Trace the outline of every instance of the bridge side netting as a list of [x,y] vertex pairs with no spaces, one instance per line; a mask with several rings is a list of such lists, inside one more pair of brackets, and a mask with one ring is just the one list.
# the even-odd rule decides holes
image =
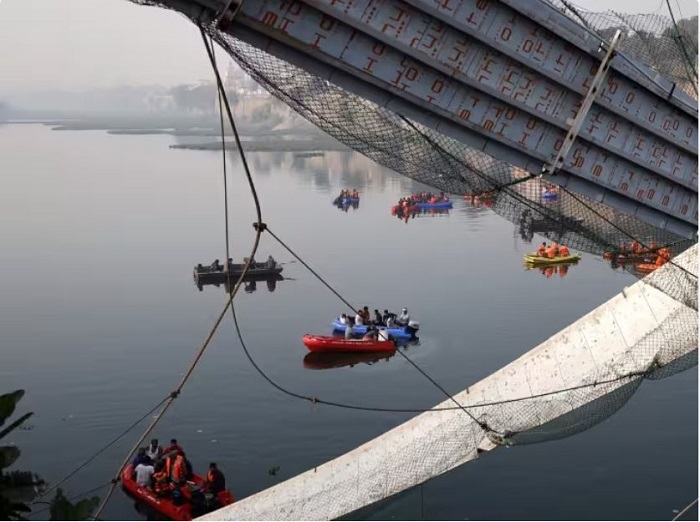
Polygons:
[[[586,197],[560,190],[555,200],[545,200],[541,195],[553,186],[537,177],[522,182],[529,174],[420,124],[407,119],[223,32],[209,27],[205,28],[243,70],[266,90],[307,120],[337,140],[384,166],[421,183],[452,194],[480,196],[472,203],[490,206],[493,211],[517,225],[524,241],[532,242],[535,233],[574,249],[598,255],[615,250],[634,239],[646,245],[669,246],[675,256],[696,242],[652,225]],[[576,14],[566,13],[575,21],[604,36],[614,34],[614,29],[624,25],[628,34],[643,34],[644,38],[625,38],[626,50],[647,60],[660,71],[671,66],[674,73],[680,74],[681,52],[672,37],[670,20],[657,15],[637,15],[625,16],[612,13],[588,13],[573,7],[565,0],[549,0],[564,11],[564,1]],[[662,291],[697,310],[697,280],[680,271],[678,278],[668,281]],[[635,262],[624,267],[639,278],[648,273],[637,271]],[[163,5],[155,0],[130,0],[136,3],[148,5]]]
[[698,99],[697,86],[698,26],[698,16],[678,21],[675,27],[670,18],[661,14],[628,14],[610,10],[603,12],[591,12],[566,0],[547,0],[553,5],[606,40],[610,39],[619,28],[624,36],[619,45],[620,51],[650,66],[662,76],[673,82],[689,96]]

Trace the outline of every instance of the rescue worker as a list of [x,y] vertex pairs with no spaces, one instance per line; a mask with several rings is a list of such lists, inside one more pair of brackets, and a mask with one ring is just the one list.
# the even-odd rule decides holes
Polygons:
[[558,246],[556,242],[555,242],[548,248],[547,253],[547,257],[551,259],[556,258],[558,255]]
[[[169,457],[171,464],[169,471],[172,482],[177,485],[183,484],[187,479],[188,471],[184,451],[178,450],[174,458],[171,456]],[[168,466],[167,459],[166,461],[166,467]]]
[[568,248],[564,245],[563,245],[559,247],[559,256],[562,257],[566,257],[570,256],[570,252]]
[[225,490],[225,478],[222,472],[218,468],[216,463],[212,462],[209,466],[209,470],[206,477],[205,487],[213,494],[215,495],[220,492]]
[[152,477],[153,479],[153,488],[156,494],[163,494],[167,491],[169,491],[169,478],[168,473],[166,469],[166,463],[161,460],[156,464],[155,471]]
[[547,251],[547,247],[546,242],[543,242],[538,249],[537,254],[540,257],[546,257]]
[[178,441],[174,438],[170,440],[170,444],[163,450],[162,454],[163,456],[167,456],[173,454],[173,455],[178,451],[182,451],[182,447],[178,445]]

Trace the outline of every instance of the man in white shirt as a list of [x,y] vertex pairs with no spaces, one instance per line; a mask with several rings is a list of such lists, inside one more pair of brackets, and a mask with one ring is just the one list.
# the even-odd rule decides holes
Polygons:
[[410,316],[406,308],[403,308],[401,313],[397,319],[397,323],[401,325],[406,325],[408,324],[410,320]]
[[148,487],[152,484],[152,477],[154,473],[154,469],[153,465],[141,463],[135,467],[136,481],[139,486]]
[[364,325],[364,321],[361,313],[362,311],[363,310],[358,310],[356,315],[355,318],[355,325],[358,326]]
[[342,314],[339,319],[340,324],[343,325],[348,325],[349,322],[346,314]]

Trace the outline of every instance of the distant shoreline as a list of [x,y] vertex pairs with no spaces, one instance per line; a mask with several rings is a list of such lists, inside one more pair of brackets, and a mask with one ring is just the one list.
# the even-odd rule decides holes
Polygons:
[[[244,150],[251,152],[284,152],[307,153],[338,151],[352,151],[349,147],[321,132],[304,129],[275,129],[245,128],[240,130]],[[167,135],[179,137],[220,137],[220,131],[206,126],[199,126],[194,122],[190,122],[190,126],[179,124],[164,126],[140,126],[134,122],[109,122],[57,119],[18,119],[1,122],[9,125],[36,124],[48,126],[55,131],[103,131],[109,134],[142,136],[151,135]],[[181,143],[168,145],[170,149],[207,151],[217,151],[223,149],[220,140],[202,143]],[[237,147],[231,134],[226,134],[226,150],[235,150]]]

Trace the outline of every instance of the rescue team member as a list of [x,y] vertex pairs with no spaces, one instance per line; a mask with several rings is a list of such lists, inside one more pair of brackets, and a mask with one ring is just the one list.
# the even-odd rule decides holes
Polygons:
[[211,493],[215,495],[220,492],[225,490],[225,478],[222,472],[218,468],[216,463],[212,462],[209,466],[209,470],[206,477],[206,481],[205,486]]

